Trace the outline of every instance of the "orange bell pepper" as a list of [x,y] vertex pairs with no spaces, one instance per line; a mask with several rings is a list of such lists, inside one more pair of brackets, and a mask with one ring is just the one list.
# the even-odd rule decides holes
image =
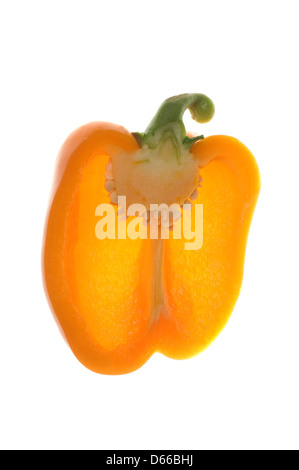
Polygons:
[[[43,254],[43,267],[45,286],[52,309],[74,354],[88,368],[98,373],[109,374],[121,374],[133,371],[142,366],[156,351],[175,359],[189,358],[204,350],[216,337],[226,324],[237,300],[241,288],[246,244],[250,225],[260,189],[260,177],[258,167],[252,153],[235,138],[220,135],[204,138],[200,136],[187,136],[182,120],[183,113],[188,107],[195,121],[205,122],[212,118],[214,111],[213,103],[205,95],[193,94],[173,97],[165,101],[144,134],[132,134],[120,126],[102,122],[87,124],[71,134],[60,151],[51,201],[46,223]],[[162,215],[156,212],[157,239],[120,236],[118,230],[122,222],[126,229],[137,218],[132,215],[124,222],[115,216],[115,239],[107,233],[100,237],[96,237],[96,227],[103,214],[96,213],[100,203],[116,203],[120,195],[125,196],[128,204],[144,204],[147,218],[152,215],[151,205],[157,203],[185,205],[181,213],[189,213],[194,227],[197,206],[203,208],[202,232],[203,236],[200,249],[186,249],[187,236],[175,239],[174,230],[169,232],[169,240],[162,237]],[[150,234],[151,220],[145,232]],[[172,223],[181,224],[182,218],[175,222],[174,216]],[[115,215],[118,207],[114,204]]]

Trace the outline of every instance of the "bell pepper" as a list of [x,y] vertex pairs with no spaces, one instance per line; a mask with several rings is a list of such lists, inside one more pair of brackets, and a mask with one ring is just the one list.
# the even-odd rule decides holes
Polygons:
[[[82,364],[94,372],[105,374],[123,374],[139,369],[156,351],[176,360],[190,358],[204,350],[217,336],[225,326],[233,310],[241,288],[247,237],[260,189],[260,178],[258,166],[251,152],[239,141],[232,137],[217,135],[205,138],[201,135],[187,135],[182,119],[185,111],[189,109],[193,118],[200,123],[208,122],[214,115],[214,104],[203,94],[185,94],[166,99],[144,133],[131,133],[121,126],[103,122],[95,122],[82,126],[69,136],[59,153],[51,200],[46,222],[43,252],[43,270],[45,287],[51,307],[73,352]],[[137,204],[145,208],[143,216],[146,237],[129,237],[126,231],[132,223],[138,233],[135,212],[120,214],[124,209],[117,204],[120,197],[126,198],[127,207]],[[182,226],[184,213],[189,218],[194,234],[201,234],[201,242],[193,249],[185,249],[191,238],[184,233],[179,237],[175,236],[175,226]],[[156,204],[176,205],[176,210],[168,220],[169,238],[162,236],[163,213],[151,208]],[[101,204],[105,204],[107,214],[112,210],[116,225],[110,234]],[[202,216],[202,227],[195,227],[197,209]],[[153,227],[152,214],[155,224],[157,237],[150,236]],[[99,236],[99,223],[103,230]]]

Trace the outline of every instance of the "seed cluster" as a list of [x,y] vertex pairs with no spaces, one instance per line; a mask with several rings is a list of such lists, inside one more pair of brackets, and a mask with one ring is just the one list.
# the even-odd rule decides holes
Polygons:
[[[199,175],[198,183],[197,186],[189,197],[184,202],[182,206],[181,204],[180,210],[175,208],[170,210],[166,208],[158,211],[156,210],[147,210],[141,215],[143,218],[146,225],[150,224],[151,220],[155,220],[156,224],[171,228],[176,221],[180,219],[182,213],[181,211],[184,205],[184,209],[191,210],[192,206],[194,202],[198,198],[199,194],[198,190],[202,185],[203,180],[201,175]],[[116,189],[116,185],[113,172],[113,168],[112,159],[109,159],[105,169],[105,181],[104,186],[109,194],[112,205],[118,205],[118,195]],[[123,207],[119,206],[118,209],[118,215],[121,220],[125,220],[128,218]]]

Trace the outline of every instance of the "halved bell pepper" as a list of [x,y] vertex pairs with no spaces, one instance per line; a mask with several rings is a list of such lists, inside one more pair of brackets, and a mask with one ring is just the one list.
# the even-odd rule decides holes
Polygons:
[[[133,371],[142,366],[156,351],[176,359],[189,358],[201,352],[211,343],[225,326],[235,306],[241,287],[247,238],[260,188],[260,177],[257,164],[251,152],[235,138],[219,135],[208,137],[187,135],[181,118],[188,107],[195,120],[202,123],[211,119],[214,113],[214,106],[210,99],[200,94],[186,94],[170,98],[163,103],[144,134],[131,133],[122,127],[104,122],[94,122],[79,128],[68,137],[59,154],[52,196],[46,222],[43,255],[43,267],[45,286],[52,309],[75,356],[90,370],[104,374],[121,374]],[[115,237],[107,235],[97,236],[97,225],[105,216],[96,209],[103,203],[112,207],[116,216],[118,196],[125,196],[127,205],[140,204],[146,208],[146,238],[119,236],[118,227],[124,222],[126,229],[137,219],[132,214],[123,222],[120,215],[115,217]],[[201,247],[186,250],[186,243],[190,241],[183,232],[181,238],[174,238],[174,224],[180,224],[184,213],[189,214],[191,222],[195,227],[196,206],[203,208]],[[170,221],[169,240],[162,237],[162,214],[155,213],[158,238],[150,239],[152,204],[179,205],[181,219]]]

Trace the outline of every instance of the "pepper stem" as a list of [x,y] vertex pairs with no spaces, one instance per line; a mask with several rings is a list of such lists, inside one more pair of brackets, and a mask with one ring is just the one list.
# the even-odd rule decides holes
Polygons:
[[215,110],[214,105],[210,98],[202,94],[182,94],[166,99],[161,105],[156,114],[143,134],[137,133],[133,134],[137,140],[140,146],[147,145],[150,149],[155,149],[165,141],[170,139],[177,150],[182,148],[186,149],[190,149],[194,142],[204,137],[202,136],[197,136],[193,138],[186,136],[186,130],[183,121],[183,115],[188,108],[194,120],[200,123],[208,122],[214,115]]

